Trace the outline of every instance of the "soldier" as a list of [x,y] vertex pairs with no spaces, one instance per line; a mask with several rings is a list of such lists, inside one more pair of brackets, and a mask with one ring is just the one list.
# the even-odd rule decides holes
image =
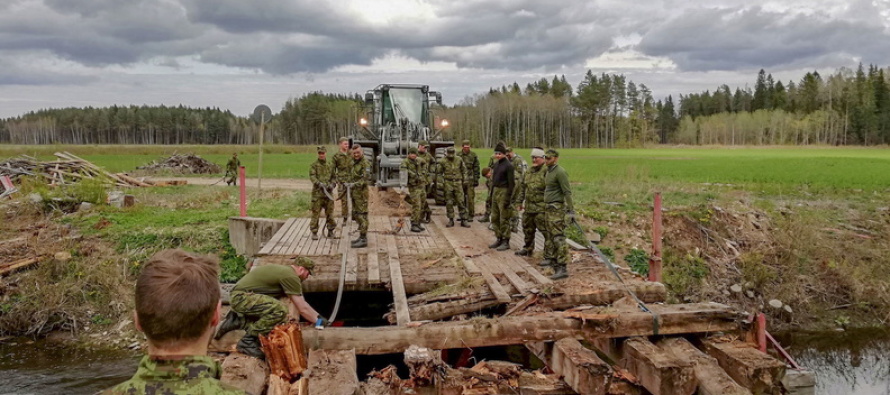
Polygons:
[[464,180],[463,189],[467,210],[467,222],[473,222],[475,215],[475,188],[479,185],[480,165],[478,157],[476,153],[470,150],[470,140],[463,140],[461,152],[457,154],[464,163],[467,173]]
[[341,210],[343,219],[342,223],[345,227],[348,216],[348,205],[346,199],[346,189],[344,185],[351,169],[352,165],[349,150],[349,139],[346,137],[340,137],[338,144],[339,151],[334,154],[332,159],[333,171],[335,180],[339,186],[337,200],[341,201]]
[[[479,222],[489,222],[490,220],[492,198],[491,189],[491,178],[489,177],[486,181],[486,188],[489,192],[485,202],[485,212]],[[489,157],[488,168],[493,169],[497,161],[497,160],[494,154]],[[501,139],[496,145],[501,145],[505,146],[506,144]]]
[[501,251],[509,249],[509,243],[511,235],[511,230],[509,214],[510,214],[509,206],[511,205],[511,194],[515,187],[514,170],[510,161],[506,159],[506,148],[503,144],[498,144],[495,149],[495,154],[497,161],[492,171],[491,184],[492,182],[492,190],[491,219],[497,240],[488,247]]
[[367,246],[369,185],[368,182],[371,166],[369,161],[365,159],[362,147],[358,144],[352,145],[352,157],[351,168],[346,183],[351,186],[352,208],[352,215],[354,220],[358,223],[359,229],[359,237],[351,243],[351,248],[362,248]]
[[227,162],[226,169],[225,178],[227,185],[235,185],[239,167],[240,167],[240,161],[237,153],[233,153],[232,158]]
[[311,208],[312,214],[310,222],[311,240],[318,240],[319,218],[321,210],[325,211],[325,223],[327,230],[327,237],[331,238],[336,227],[334,215],[334,202],[331,198],[335,184],[333,176],[333,167],[326,160],[326,147],[318,145],[317,150],[318,159],[310,167],[310,180],[313,185],[311,197]]
[[[516,184],[515,188],[518,190],[521,186],[521,181],[527,169],[527,164],[521,156],[515,153],[512,147],[507,147],[507,159],[510,160],[513,165]],[[519,231],[518,227],[519,217],[517,212],[515,212],[513,205],[510,205],[511,230],[515,233]],[[513,195],[515,196],[517,190],[513,190]]]
[[545,220],[547,230],[546,234],[543,266],[552,265],[555,272],[550,278],[554,280],[568,277],[567,266],[569,256],[565,236],[565,229],[569,222],[575,222],[575,215],[571,193],[571,189],[566,171],[558,165],[559,153],[553,149],[548,149],[545,154],[546,168],[544,197],[545,207]]
[[265,359],[258,336],[267,335],[275,326],[286,323],[288,309],[278,298],[287,297],[296,308],[302,318],[322,326],[328,323],[303,297],[302,283],[310,276],[315,264],[311,259],[298,256],[290,266],[273,264],[254,267],[236,283],[230,294],[231,311],[220,326],[214,338],[219,339],[232,330],[243,329],[247,332],[236,345],[237,352],[260,359]]
[[421,232],[426,229],[421,226],[422,206],[421,201],[426,199],[425,178],[421,168],[422,164],[422,160],[418,158],[418,149],[411,146],[408,150],[408,157],[400,164],[400,172],[406,175],[406,181],[407,185],[402,186],[408,188],[408,194],[405,199],[411,206],[411,226],[410,230],[413,232]]
[[515,252],[516,255],[525,256],[531,256],[534,250],[535,231],[541,231],[546,236],[546,228],[544,218],[544,203],[545,179],[544,160],[545,151],[539,147],[534,147],[531,152],[533,166],[524,174],[523,179],[517,188],[518,192],[514,198],[514,203],[517,212],[524,210],[522,218],[522,224],[524,236],[524,243],[523,248]]
[[436,162],[434,157],[429,151],[430,143],[424,140],[419,143],[418,148],[418,158],[422,159],[424,163],[423,169],[425,177],[425,187],[426,193],[423,198],[422,205],[422,219],[423,223],[430,223],[431,219],[431,210],[427,198],[431,192],[432,185]]
[[441,186],[444,190],[446,203],[446,213],[449,220],[445,227],[454,227],[454,206],[456,203],[460,218],[461,226],[467,228],[471,227],[467,222],[467,211],[463,194],[463,187],[467,173],[463,160],[455,158],[455,147],[448,147],[446,150],[446,156],[438,161],[438,172],[443,176],[443,185]]
[[135,327],[146,335],[148,346],[147,355],[142,358],[133,378],[102,392],[115,395],[132,394],[244,394],[244,392],[220,383],[219,379],[221,371],[220,365],[207,355],[207,348],[215,326],[220,320],[221,301],[218,280],[219,266],[215,258],[190,253],[180,250],[164,250],[153,255],[143,267],[136,282],[135,299]]

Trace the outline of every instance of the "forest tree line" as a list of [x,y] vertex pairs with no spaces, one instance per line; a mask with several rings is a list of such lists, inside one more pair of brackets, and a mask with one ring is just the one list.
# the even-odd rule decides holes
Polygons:
[[[761,69],[752,88],[722,85],[713,91],[680,95],[675,105],[673,95],[656,101],[646,84],[638,84],[619,74],[596,74],[589,70],[575,88],[562,75],[526,83],[524,87],[515,82],[464,99],[454,106],[434,106],[435,116],[449,120],[451,125],[445,135],[455,140],[470,139],[475,146],[493,146],[499,139],[515,146],[592,147],[596,148],[637,147],[653,143],[703,145],[760,145],[789,144],[874,145],[890,143],[890,75],[878,66],[859,66],[856,71],[843,68],[824,78],[816,71],[807,73],[798,81],[776,82],[771,75]],[[212,108],[112,106],[107,108],[85,108],[47,109],[0,121],[0,142],[18,144],[256,144],[260,127],[248,118]],[[277,144],[332,144],[338,137],[351,134],[359,118],[365,115],[366,109],[360,94],[332,94],[314,92],[287,100],[266,128],[265,142]]]

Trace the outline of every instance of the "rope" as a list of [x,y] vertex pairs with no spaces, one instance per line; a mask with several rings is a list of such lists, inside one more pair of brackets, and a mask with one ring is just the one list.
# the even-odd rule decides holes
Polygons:
[[[341,265],[340,269],[338,290],[334,308],[329,319],[329,322],[333,323],[339,310],[340,305],[345,282],[346,264],[348,252],[352,245],[347,244],[346,248],[341,251]],[[348,232],[346,232],[346,227],[352,223],[352,212],[351,191],[352,185],[348,183],[345,183],[340,185],[346,186],[346,203],[348,206],[348,218],[346,223],[345,223],[341,232],[341,237],[346,237],[348,240]]]

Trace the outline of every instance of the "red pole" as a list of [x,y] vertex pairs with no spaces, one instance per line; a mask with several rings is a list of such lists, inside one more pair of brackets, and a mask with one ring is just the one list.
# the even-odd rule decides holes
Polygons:
[[652,254],[650,258],[648,280],[654,282],[662,282],[662,201],[660,193],[656,193],[654,197],[654,206],[652,232]]
[[245,170],[244,166],[239,166],[239,179],[240,201],[240,217],[247,217],[246,205],[246,201]]
[[757,313],[757,339],[758,347],[760,351],[766,353],[767,349],[766,330],[766,318],[764,313]]

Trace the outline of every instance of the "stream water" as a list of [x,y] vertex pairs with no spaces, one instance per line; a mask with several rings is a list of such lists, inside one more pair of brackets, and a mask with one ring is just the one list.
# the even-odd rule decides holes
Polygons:
[[[132,352],[116,351],[94,351],[65,348],[46,342],[15,339],[0,344],[0,394],[92,394],[128,379],[135,371],[140,355]],[[816,395],[890,395],[890,331],[872,330],[854,330],[845,332],[815,333],[788,333],[777,336],[799,364],[816,372],[818,382]]]

